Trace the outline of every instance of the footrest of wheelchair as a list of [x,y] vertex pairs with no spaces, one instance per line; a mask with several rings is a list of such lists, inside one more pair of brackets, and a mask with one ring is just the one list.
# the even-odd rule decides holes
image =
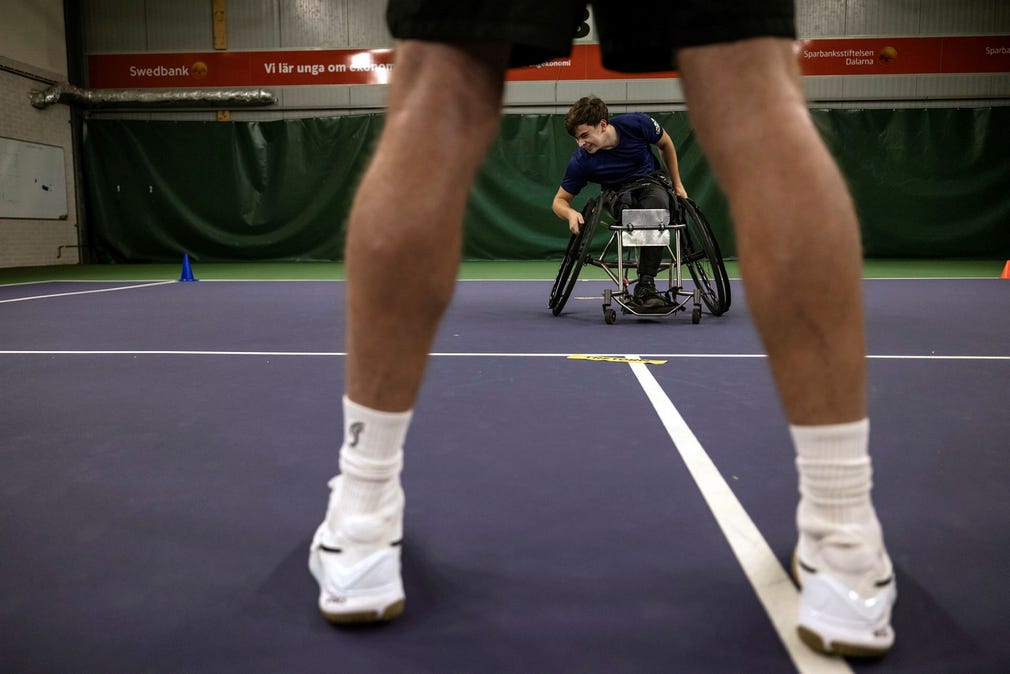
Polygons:
[[686,310],[684,304],[668,303],[665,307],[647,310],[639,306],[629,298],[623,298],[615,294],[610,298],[616,303],[621,306],[622,312],[644,317],[658,317],[667,316],[681,310]]

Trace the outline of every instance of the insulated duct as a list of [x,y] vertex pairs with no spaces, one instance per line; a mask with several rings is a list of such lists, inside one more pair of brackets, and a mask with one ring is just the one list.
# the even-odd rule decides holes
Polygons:
[[42,109],[60,103],[91,108],[121,108],[180,107],[227,108],[271,105],[277,102],[274,94],[265,90],[160,89],[156,90],[121,89],[103,89],[99,90],[83,89],[62,81],[43,91],[34,93],[29,97],[34,108]]

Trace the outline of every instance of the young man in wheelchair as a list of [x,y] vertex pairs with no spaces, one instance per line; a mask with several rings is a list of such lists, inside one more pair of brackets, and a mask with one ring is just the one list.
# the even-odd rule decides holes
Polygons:
[[[646,176],[658,176],[663,183],[670,184],[677,195],[688,197],[679,174],[676,149],[668,133],[650,116],[643,113],[629,113],[609,118],[606,102],[597,97],[582,97],[572,105],[565,118],[566,131],[574,137],[578,145],[571,157],[560,186],[553,200],[552,209],[559,218],[567,221],[571,232],[576,235],[584,223],[581,213],[571,206],[574,198],[590,182],[600,184],[603,189],[619,192],[613,208],[614,218],[619,218],[622,210],[628,208],[669,210],[671,206],[667,188],[653,181],[640,181]],[[655,278],[662,262],[664,247],[643,247],[639,249],[638,276],[634,292],[634,300],[643,311],[665,311],[668,302],[656,291]],[[665,175],[652,150],[652,144],[658,148],[669,177]]]

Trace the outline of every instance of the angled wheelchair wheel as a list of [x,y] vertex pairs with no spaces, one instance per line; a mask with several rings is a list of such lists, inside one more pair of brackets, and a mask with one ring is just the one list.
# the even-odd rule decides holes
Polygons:
[[683,210],[686,223],[684,239],[682,246],[682,259],[701,294],[701,299],[710,312],[717,316],[727,312],[731,303],[731,294],[728,276],[718,244],[703,214],[693,200],[678,198]]
[[587,202],[582,212],[584,223],[579,234],[572,235],[550,294],[548,305],[554,316],[560,315],[573,289],[583,265],[588,258],[594,233],[602,211],[602,197],[597,197]]
[[[549,296],[548,303],[548,307],[553,311],[555,307],[558,303],[561,295],[562,289],[566,287],[575,264],[576,256],[575,252],[580,242],[580,236],[573,234],[570,238],[563,259]],[[553,314],[558,315],[560,309]]]

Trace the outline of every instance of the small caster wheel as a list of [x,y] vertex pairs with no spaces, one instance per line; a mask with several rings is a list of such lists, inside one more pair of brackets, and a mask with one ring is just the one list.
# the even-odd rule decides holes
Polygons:
[[604,309],[604,319],[606,324],[611,325],[616,323],[617,318],[616,311],[612,309]]
[[701,317],[701,308],[696,306],[692,312],[692,324],[696,324],[700,323]]

